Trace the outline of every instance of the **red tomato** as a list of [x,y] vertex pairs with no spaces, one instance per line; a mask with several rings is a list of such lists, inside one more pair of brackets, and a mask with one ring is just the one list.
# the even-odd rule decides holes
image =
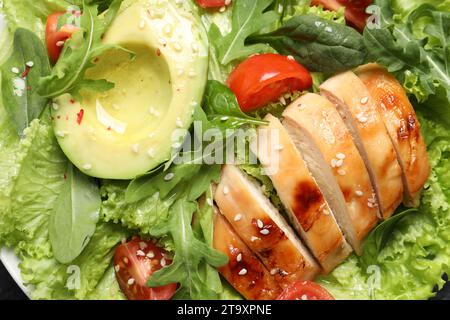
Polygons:
[[262,54],[250,57],[236,67],[227,80],[228,85],[237,97],[241,109],[245,112],[254,110],[267,104],[278,100],[283,94],[296,91],[309,89],[312,85],[312,78],[308,71],[301,65],[291,58],[277,54]]
[[116,277],[121,288],[125,295],[131,300],[168,300],[172,298],[177,288],[177,284],[170,284],[162,287],[154,288],[147,287],[146,283],[152,273],[162,268],[166,265],[169,265],[172,261],[166,258],[164,252],[150,241],[144,241],[135,236],[130,242],[122,244],[116,248],[114,260],[114,265],[116,273]]
[[218,8],[223,7],[230,4],[231,2],[232,1],[222,0],[196,0],[198,5],[203,8]]
[[334,300],[333,296],[329,293],[322,287],[314,282],[308,281],[297,281],[288,286],[280,295],[276,300]]
[[329,10],[337,11],[340,7],[345,6],[346,8],[345,14],[347,21],[361,32],[364,30],[368,16],[365,11],[368,6],[372,4],[373,0],[312,0],[312,5],[321,5],[325,8]]
[[61,53],[65,41],[72,36],[72,34],[79,28],[69,24],[62,26],[59,30],[57,29],[59,17],[65,14],[65,12],[57,12],[51,14],[47,17],[46,30],[46,44],[49,56],[52,63],[56,63]]

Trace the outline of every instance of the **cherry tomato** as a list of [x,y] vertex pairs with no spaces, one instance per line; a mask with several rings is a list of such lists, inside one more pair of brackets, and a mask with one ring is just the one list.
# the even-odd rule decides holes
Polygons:
[[322,5],[326,9],[336,11],[342,6],[346,7],[345,13],[346,21],[353,26],[361,32],[364,30],[368,16],[365,12],[366,8],[371,4],[372,4],[373,0],[312,0],[312,5]]
[[65,12],[57,12],[51,14],[47,17],[46,30],[46,35],[45,33],[46,40],[46,44],[49,56],[52,63],[56,63],[62,51],[65,41],[71,37],[74,32],[78,30],[78,27],[69,24],[62,26],[58,31],[58,21],[59,17],[65,14]]
[[333,296],[329,293],[322,287],[314,282],[308,281],[297,281],[288,286],[280,295],[276,300],[334,300]]
[[218,8],[223,7],[230,4],[231,2],[232,1],[222,0],[196,0],[197,3],[200,7],[205,8]]
[[150,241],[144,241],[135,236],[132,240],[117,247],[114,259],[114,265],[118,282],[120,287],[129,300],[168,300],[172,298],[177,288],[177,284],[170,284],[162,287],[152,288],[148,287],[146,283],[152,273],[173,262],[165,256],[165,252],[156,246]]
[[292,58],[276,54],[263,54],[250,57],[236,67],[229,77],[227,82],[229,87],[236,94],[241,109],[245,112],[257,109],[271,102],[278,101],[283,94],[296,91],[309,89],[312,85],[312,79],[310,73],[301,65]]

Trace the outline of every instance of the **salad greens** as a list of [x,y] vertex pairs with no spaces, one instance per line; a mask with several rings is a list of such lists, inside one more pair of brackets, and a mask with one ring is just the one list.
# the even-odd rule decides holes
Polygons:
[[5,107],[16,127],[18,134],[22,135],[23,131],[27,128],[32,120],[37,119],[48,103],[48,99],[38,94],[38,84],[40,78],[50,73],[50,67],[47,56],[46,50],[39,37],[27,29],[20,28],[15,31],[14,37],[13,52],[7,61],[1,68],[2,100]]
[[[410,93],[414,94],[419,102],[423,102],[431,95],[436,94],[436,90],[439,86],[446,91],[447,99],[450,101],[450,11],[439,11],[433,6],[429,4],[424,4],[415,9],[406,17],[406,23],[396,21],[389,0],[378,0],[374,3],[380,7],[380,28],[366,28],[364,32],[364,40],[369,53],[368,61],[376,61],[385,66],[396,75]],[[425,23],[430,21],[434,23]]]
[[[3,2],[0,13],[5,15],[8,28],[0,37],[0,74],[0,243],[13,248],[22,261],[20,267],[24,281],[34,286],[32,297],[38,299],[125,299],[117,283],[111,262],[116,245],[137,233],[144,239],[154,239],[173,256],[173,264],[156,272],[149,280],[150,287],[176,282],[181,285],[174,298],[189,299],[240,299],[239,295],[227,284],[222,283],[216,268],[227,262],[227,257],[212,248],[213,216],[211,183],[219,181],[221,166],[202,164],[195,148],[184,155],[195,157],[193,161],[180,164],[172,159],[155,170],[130,181],[94,180],[85,176],[70,164],[57,143],[48,110],[50,99],[64,93],[79,95],[80,90],[109,90],[114,85],[104,80],[93,81],[86,78],[86,71],[93,66],[93,60],[106,50],[119,48],[103,45],[100,39],[120,9],[121,0],[9,0]],[[310,0],[235,0],[231,9],[222,14],[198,10],[210,38],[210,71],[203,107],[195,110],[194,119],[202,122],[203,128],[228,129],[264,124],[264,113],[283,110],[285,102],[274,103],[250,116],[241,112],[234,95],[223,83],[235,64],[252,54],[263,52],[290,54],[310,69],[318,71],[314,76],[316,86],[331,73],[350,68],[369,61],[378,61],[395,74],[410,94],[420,117],[433,171],[424,191],[421,205],[415,214],[405,210],[379,226],[368,237],[363,257],[352,256],[330,274],[317,280],[337,298],[384,299],[423,299],[431,297],[434,284],[442,285],[441,274],[450,271],[450,140],[449,23],[450,0],[375,0],[381,11],[380,28],[367,28],[362,36],[345,25],[344,11],[332,12],[319,7],[310,7]],[[60,59],[51,72],[43,43],[45,18],[50,13],[63,10],[72,5],[83,7],[79,30],[67,43]],[[263,175],[258,165],[242,164],[241,168],[263,185],[264,192],[282,212],[283,207],[269,178]],[[13,67],[25,67],[28,61],[34,61],[24,85],[32,87],[20,97],[11,95],[11,84],[14,79]],[[294,99],[302,93],[295,93],[285,99]]]
[[83,174],[70,163],[64,176],[66,181],[54,205],[54,210],[50,218],[49,235],[53,253],[56,260],[62,263],[70,263],[84,250],[95,230],[98,220],[101,201],[99,189],[96,181]]

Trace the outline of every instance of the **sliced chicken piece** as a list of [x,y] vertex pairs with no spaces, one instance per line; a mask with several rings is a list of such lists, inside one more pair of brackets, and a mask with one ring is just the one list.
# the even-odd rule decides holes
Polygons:
[[236,233],[224,217],[216,210],[214,218],[214,248],[228,256],[229,260],[228,264],[219,268],[221,274],[239,293],[249,300],[273,300],[277,298],[282,291],[275,279],[251,250],[246,245]]
[[350,243],[358,254],[362,254],[362,241],[378,222],[379,211],[377,206],[373,205],[375,201],[373,188],[365,165],[354,143],[351,135],[333,104],[325,98],[316,94],[306,94],[292,103],[283,113],[284,118],[283,123],[293,140],[303,155],[311,172],[319,184],[327,199],[332,198],[338,202],[338,209],[333,210],[337,219],[345,232]]
[[259,159],[266,173],[272,181],[295,227],[326,273],[329,272],[346,258],[352,250],[346,241],[339,227],[329,206],[316,182],[308,170],[304,160],[286,131],[278,119],[269,114],[265,120],[269,121],[269,125],[258,128],[257,139],[252,144],[252,148]]
[[235,166],[225,165],[222,171],[221,180],[217,187],[215,195],[215,200],[221,212],[226,218],[237,233],[247,245],[261,260],[282,287],[286,287],[291,283],[298,280],[311,280],[320,272],[320,268],[308,251],[303,245],[283,217],[264,195],[260,187]]
[[356,73],[367,87],[379,110],[382,115],[397,154],[400,165],[402,169],[405,192],[404,203],[408,206],[417,206],[419,203],[420,192],[429,176],[431,170],[427,155],[426,146],[420,131],[420,125],[414,110],[404,90],[398,81],[384,68],[376,64],[368,64],[357,69]]
[[375,190],[376,199],[381,211],[383,218],[387,219],[391,216],[402,201],[403,191],[402,175],[400,166],[398,162],[395,150],[381,116],[377,109],[376,105],[364,83],[352,72],[345,72],[333,77],[322,84],[320,88],[323,95],[336,105],[337,109],[352,135],[355,143],[365,163]]

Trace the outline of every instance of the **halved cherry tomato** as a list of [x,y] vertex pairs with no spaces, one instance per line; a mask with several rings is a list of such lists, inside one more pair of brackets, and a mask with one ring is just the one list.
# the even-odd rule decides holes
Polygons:
[[276,300],[334,300],[334,297],[329,293],[324,288],[317,284],[313,282],[309,281],[297,281],[288,286],[280,295]]
[[223,7],[229,4],[230,4],[231,1],[223,0],[196,0],[197,3],[200,7],[205,8],[218,8]]
[[46,44],[48,52],[50,59],[53,64],[57,61],[62,51],[63,47],[65,41],[71,37],[74,32],[78,30],[78,27],[69,24],[62,26],[58,31],[58,21],[59,17],[65,14],[65,12],[57,12],[51,14],[47,17],[46,30],[46,35],[45,33],[46,40]]
[[165,252],[150,241],[144,241],[135,236],[132,240],[117,247],[114,259],[114,265],[118,282],[120,287],[129,300],[168,300],[172,298],[177,288],[177,284],[170,284],[162,287],[152,288],[148,287],[146,283],[152,273],[173,262],[165,256]]
[[252,111],[269,103],[277,101],[283,94],[296,91],[309,89],[312,85],[312,77],[308,71],[291,57],[284,56],[270,53],[253,56],[247,59],[236,67],[227,80],[228,85],[237,97],[241,109],[245,112]]
[[345,13],[346,21],[353,26],[361,32],[364,30],[368,16],[365,11],[368,6],[372,4],[373,0],[312,0],[312,5],[322,5],[326,9],[336,11],[342,6],[346,7]]

